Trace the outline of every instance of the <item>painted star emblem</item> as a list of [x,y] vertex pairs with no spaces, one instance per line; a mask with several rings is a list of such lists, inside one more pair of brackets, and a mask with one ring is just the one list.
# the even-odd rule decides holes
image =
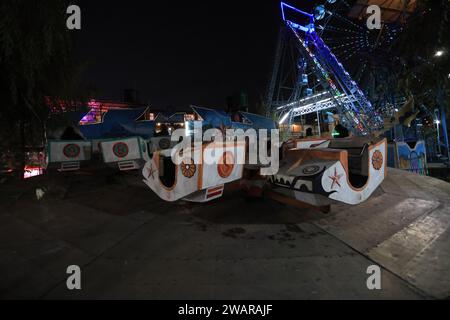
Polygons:
[[149,166],[151,167],[147,169],[148,173],[148,180],[151,176],[154,180],[154,175],[157,171],[158,170],[154,170],[153,167],[154,166]]
[[334,189],[335,185],[341,187],[340,180],[341,179],[343,175],[339,175],[337,171],[337,168],[335,168],[335,172],[333,176],[329,176],[329,177],[332,181],[331,189]]

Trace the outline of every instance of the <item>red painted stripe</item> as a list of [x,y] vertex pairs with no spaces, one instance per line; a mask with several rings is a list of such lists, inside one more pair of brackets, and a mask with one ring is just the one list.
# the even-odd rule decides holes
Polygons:
[[212,193],[218,191],[222,191],[224,187],[223,186],[214,188],[208,190],[208,193]]
[[222,195],[222,191],[219,191],[214,193],[208,194],[207,199],[209,199],[217,196]]

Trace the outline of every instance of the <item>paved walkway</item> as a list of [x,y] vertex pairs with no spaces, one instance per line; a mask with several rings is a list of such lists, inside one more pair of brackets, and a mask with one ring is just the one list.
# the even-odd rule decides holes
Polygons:
[[[250,202],[232,194],[209,205],[171,204],[162,202],[135,177],[109,172],[96,176],[81,174],[67,178],[37,179],[25,186],[0,186],[0,197],[5,207],[0,212],[0,298],[127,299],[408,299],[446,298],[450,296],[450,183],[391,170],[388,179],[369,201],[358,207],[335,205],[327,216],[286,206],[270,201]],[[78,264],[82,269],[82,290],[74,293],[66,289],[66,267]],[[374,263],[382,266],[382,291],[369,291],[366,286],[367,268]],[[32,190],[43,185],[49,189],[43,201],[35,200]]]

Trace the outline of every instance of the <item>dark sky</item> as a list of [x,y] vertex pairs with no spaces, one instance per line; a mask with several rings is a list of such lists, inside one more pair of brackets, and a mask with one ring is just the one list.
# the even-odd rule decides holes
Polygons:
[[183,107],[192,104],[221,108],[225,107],[227,96],[242,90],[248,92],[252,101],[259,99],[259,95],[264,94],[271,74],[280,22],[279,2],[275,0],[249,1],[152,1],[132,0],[124,1],[80,0],[79,4],[82,11],[82,30],[75,35],[78,56],[89,63],[84,75],[85,82],[93,84],[99,89],[103,98],[121,100],[123,89],[136,87],[140,92],[140,99],[158,108],[169,106]]

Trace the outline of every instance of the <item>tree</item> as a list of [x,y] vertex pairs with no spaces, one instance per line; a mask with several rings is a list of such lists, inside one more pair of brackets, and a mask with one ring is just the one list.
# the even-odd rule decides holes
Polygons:
[[[422,114],[425,121],[424,131],[426,135],[435,137],[434,110],[439,109],[441,115],[450,114],[450,83],[449,79],[450,61],[450,43],[448,35],[450,12],[450,4],[448,0],[433,1],[429,0],[418,1],[418,8],[414,17],[409,20],[403,33],[394,49],[398,52],[399,60],[397,77],[399,91],[407,96],[411,94],[415,96],[416,106],[421,107]],[[443,131],[441,137],[445,138],[443,142],[448,142],[448,132]],[[449,156],[448,144],[446,144]]]
[[[445,103],[448,109],[449,91],[449,87],[448,74],[450,69],[449,48],[449,38],[447,32],[449,25],[449,5],[448,0],[435,1],[427,0],[423,0],[419,2],[416,15],[409,21],[396,46],[395,50],[398,54],[399,58],[399,64],[398,85],[400,90],[407,94],[411,93],[418,97],[420,103],[428,106],[433,109],[439,104]],[[439,51],[443,52],[442,56],[436,55]]]
[[70,95],[70,91],[73,86],[73,76],[74,64],[71,54],[71,32],[66,27],[66,10],[69,4],[64,0],[43,1],[33,0],[3,0],[0,5],[0,95],[1,101],[0,116],[2,152],[12,150],[15,155],[15,161],[19,174],[22,175],[25,159],[26,146],[42,144],[45,130],[45,123],[49,113],[46,97],[56,97],[63,99]]

